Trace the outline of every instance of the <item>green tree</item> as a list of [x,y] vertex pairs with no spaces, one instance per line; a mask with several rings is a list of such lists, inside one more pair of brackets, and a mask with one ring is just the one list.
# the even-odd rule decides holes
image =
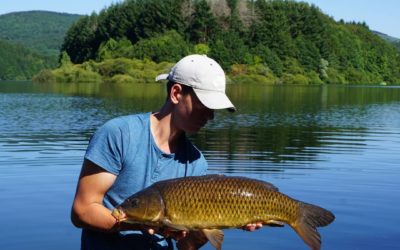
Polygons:
[[111,6],[107,9],[101,11],[98,17],[98,27],[96,31],[96,38],[103,43],[107,41],[111,38],[118,40],[124,38],[130,39],[133,43],[137,42],[141,38],[135,33],[135,29],[138,18],[139,13],[143,11],[140,7],[141,6],[135,2],[137,1],[126,1],[119,4],[115,4]]
[[59,57],[59,50],[66,32],[72,24],[80,18],[80,15],[61,13],[46,11],[26,11],[22,12],[14,12],[2,15],[0,15],[0,39],[6,40],[11,43],[17,43],[37,53],[45,56],[54,57],[54,66],[56,66],[58,55]]
[[72,65],[71,59],[67,52],[65,51],[64,50],[61,54],[60,59],[60,67],[67,67]]
[[140,59],[150,59],[155,62],[170,61],[177,61],[184,56],[188,55],[190,50],[189,46],[180,34],[173,30],[172,30],[165,33],[156,35],[152,38],[146,39],[141,40],[133,46],[133,57]]
[[[225,70],[234,68],[244,80],[244,72],[251,72],[253,80],[258,79],[261,71],[252,71],[248,69],[268,68],[273,71],[268,74],[275,83],[275,77],[298,83],[321,83],[321,79],[327,83],[345,83],[361,81],[365,83],[373,83],[377,81],[400,82],[400,55],[394,46],[373,34],[365,23],[347,23],[343,21],[338,22],[322,13],[316,6],[291,0],[252,1],[251,10],[245,8],[241,0],[218,0],[214,1],[198,0],[194,1],[182,0],[128,0],[113,5],[96,15],[86,16],[73,25],[67,33],[62,49],[69,54],[73,63],[80,63],[91,59],[106,60],[110,58],[127,57],[146,58],[156,61],[175,61],[191,51],[197,52],[204,47],[209,55],[219,61]],[[244,19],[242,14],[251,11],[251,18]]]
[[256,19],[249,29],[251,29],[250,34],[253,36],[250,38],[252,46],[255,46],[261,44],[266,46],[277,54],[281,59],[288,56],[291,57],[295,56],[295,47],[292,40],[288,19],[285,13],[285,2],[281,1],[274,1],[270,2],[262,1],[256,1],[258,19]]
[[206,1],[207,0],[198,0],[200,1],[195,1],[194,6],[194,11],[190,19],[188,27],[186,31],[189,35],[190,41],[194,43],[207,43],[213,35],[215,35],[218,26],[215,18],[211,12],[210,8]]
[[92,59],[95,57],[97,50],[99,46],[99,41],[95,39],[95,34],[97,27],[97,15],[95,13],[89,16],[83,16],[75,23],[72,26],[68,31],[65,37],[64,42],[61,48],[61,51],[66,51],[71,58],[72,63],[81,63],[87,60]]
[[310,42],[304,37],[300,35],[295,40],[297,54],[296,57],[304,68],[307,70],[313,70],[317,71],[319,66],[320,60],[320,54],[318,49],[315,45],[314,43]]
[[245,59],[247,58],[247,54],[249,54],[249,49],[240,36],[237,32],[233,31],[227,31],[221,33],[216,39],[216,40],[210,43],[210,56],[216,59],[221,65],[224,69],[228,69],[230,65],[235,64],[241,64],[245,63]]
[[250,50],[253,52],[251,53],[258,56],[262,61],[265,64],[273,71],[275,75],[280,76],[281,76],[284,71],[284,67],[282,62],[278,55],[273,51],[268,48],[267,46],[260,44]]
[[205,44],[199,43],[201,44],[196,44],[193,49],[193,52],[196,54],[201,54],[208,55],[208,54],[210,50],[209,46],[208,46]]
[[135,32],[139,38],[150,38],[157,34],[163,33],[169,30],[176,30],[179,34],[183,34],[184,29],[185,25],[183,16],[180,10],[182,2],[181,0],[157,0],[145,1],[137,1],[143,11],[140,12],[137,18],[135,28]]
[[18,44],[12,44],[7,41],[0,40],[0,80],[28,80],[35,74],[41,70],[50,67],[49,63],[47,58],[22,46]]
[[238,10],[238,0],[227,0],[227,5],[229,6],[230,10],[230,14],[228,18],[229,26],[230,30],[233,31],[240,33],[244,32],[243,31],[243,24],[240,18]]
[[133,57],[133,53],[134,49],[132,44],[129,40],[125,38],[118,41],[117,41],[112,38],[110,38],[107,42],[103,43],[100,47],[97,54],[97,60],[100,61],[107,59],[116,58],[122,57],[129,58]]

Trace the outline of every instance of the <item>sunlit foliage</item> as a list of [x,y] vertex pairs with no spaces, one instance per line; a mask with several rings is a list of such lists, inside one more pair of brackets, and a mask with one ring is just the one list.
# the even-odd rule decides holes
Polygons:
[[[301,2],[286,0],[265,1],[225,0],[210,1],[200,0],[129,0],[113,5],[97,14],[83,17],[71,27],[66,36],[62,47],[69,55],[73,63],[81,64],[91,60],[105,60],[123,58],[131,60],[146,59],[159,63],[165,61],[174,62],[184,55],[202,50],[218,61],[231,77],[230,81],[251,82],[259,81],[270,84],[289,83],[302,84],[341,83],[352,84],[400,83],[400,55],[394,46],[371,32],[365,23],[353,23],[336,22],[321,12],[316,6]],[[131,78],[118,77],[125,82]],[[265,69],[260,71],[253,68]]]

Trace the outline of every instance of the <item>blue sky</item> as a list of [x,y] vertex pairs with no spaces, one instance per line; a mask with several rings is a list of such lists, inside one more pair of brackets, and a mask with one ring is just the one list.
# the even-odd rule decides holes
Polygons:
[[388,35],[400,38],[400,17],[399,19],[400,4],[400,0],[301,0],[304,2],[312,3],[319,7],[323,12],[337,20],[343,19],[345,21],[356,21],[361,22],[365,21],[371,30],[379,31]]
[[[326,14],[333,17],[337,20],[342,19],[346,21],[356,21],[360,22],[365,21],[370,29],[382,32],[395,37],[400,38],[400,18],[398,18],[400,7],[400,0],[302,0],[302,1],[315,4]],[[97,12],[113,3],[119,2],[124,0],[0,0],[0,14],[3,14],[16,11],[39,10],[45,10],[78,14],[89,14],[94,11]]]
[[64,12],[74,14],[89,14],[93,12],[93,11],[98,12],[105,7],[109,6],[113,3],[120,2],[124,0],[0,0],[0,14],[18,11],[39,10],[44,10],[60,12]]

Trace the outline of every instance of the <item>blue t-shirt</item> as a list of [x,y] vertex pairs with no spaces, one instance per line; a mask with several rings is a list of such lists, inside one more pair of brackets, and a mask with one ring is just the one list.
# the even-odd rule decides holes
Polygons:
[[[158,181],[178,177],[198,175],[205,175],[207,168],[207,163],[204,157],[198,149],[183,135],[175,153],[167,154],[160,150],[156,144],[150,129],[150,113],[134,115],[124,116],[110,120],[98,129],[91,139],[85,155],[85,159],[89,160],[107,171],[117,176],[114,183],[105,195],[103,202],[107,208],[112,209],[133,194]],[[149,241],[148,236],[140,236],[135,232],[123,232],[116,234],[97,232],[84,229],[82,235],[82,249],[132,249],[134,243],[137,249],[150,249],[147,245],[143,243]]]

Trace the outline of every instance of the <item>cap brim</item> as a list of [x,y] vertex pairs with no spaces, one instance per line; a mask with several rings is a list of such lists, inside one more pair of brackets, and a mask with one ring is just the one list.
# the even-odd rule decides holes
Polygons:
[[164,80],[168,80],[169,74],[162,74],[158,75],[155,79],[155,81]]
[[199,99],[203,105],[210,109],[226,109],[231,112],[235,112],[237,110],[236,109],[225,93],[221,92],[214,91],[210,91],[198,89],[193,88],[194,91],[196,95]]

